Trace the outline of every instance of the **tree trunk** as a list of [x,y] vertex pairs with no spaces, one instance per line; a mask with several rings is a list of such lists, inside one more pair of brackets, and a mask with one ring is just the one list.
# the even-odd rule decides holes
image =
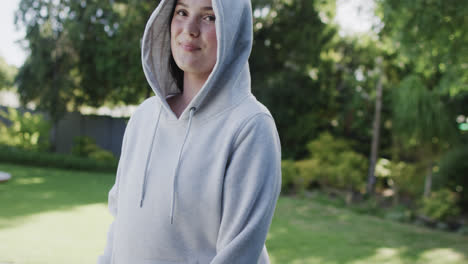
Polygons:
[[431,192],[432,184],[432,174],[433,174],[432,170],[433,166],[433,162],[431,161],[430,160],[428,168],[428,172],[425,179],[424,197],[429,197]]
[[353,192],[351,190],[347,190],[349,191],[346,191],[345,201],[348,206],[352,204],[353,198]]
[[394,183],[392,187],[393,193],[393,197],[392,202],[393,206],[395,206],[399,204],[399,189],[396,183]]
[[391,178],[393,182],[392,186],[393,194],[393,204],[394,206],[398,205],[400,200],[399,185],[399,181],[397,181],[397,177],[398,179],[401,177],[399,169],[397,174],[396,166],[398,165],[400,159],[399,156],[399,149],[398,142],[395,136],[392,136],[391,157],[392,157],[391,162]]
[[[382,72],[380,69],[380,77],[376,89],[376,99],[375,112],[373,126],[373,133],[372,140],[371,151],[368,174],[367,193],[369,196],[373,195],[375,187],[376,180],[375,173],[375,168],[377,160],[378,152],[378,148],[380,133],[381,112],[382,106],[382,93],[383,79],[384,77]],[[377,67],[381,68],[381,59],[378,58]]]

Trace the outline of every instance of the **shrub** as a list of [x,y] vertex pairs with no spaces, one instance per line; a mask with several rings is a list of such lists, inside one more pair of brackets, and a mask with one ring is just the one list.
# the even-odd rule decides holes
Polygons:
[[468,146],[466,145],[455,148],[444,155],[439,163],[440,169],[435,175],[434,180],[434,185],[439,188],[446,187],[454,191],[458,192],[460,205],[464,208],[467,208],[468,204],[468,159]]
[[330,133],[327,132],[320,134],[318,138],[308,143],[307,147],[311,157],[322,161],[328,163],[333,163],[337,160],[335,158],[337,154],[346,151],[351,150],[350,144],[346,141],[342,139],[337,139],[333,137]]
[[285,160],[281,162],[282,178],[282,183],[281,181],[282,188],[282,192],[285,193],[289,193],[292,191],[294,183],[294,179],[298,176],[298,171],[294,161],[290,160]]
[[16,147],[24,149],[38,151],[46,151],[49,147],[49,132],[51,127],[50,122],[46,121],[41,114],[32,114],[28,112],[22,114],[17,110],[9,107],[7,111],[0,110],[0,116],[10,121],[12,123],[8,126],[0,121],[0,144]]
[[401,161],[397,162],[391,161],[387,159],[379,159],[376,168],[376,176],[378,177],[387,178],[388,184],[397,192],[396,195],[405,195],[411,197],[419,197],[423,194],[424,188],[425,173],[426,171],[421,165],[417,164],[413,164]]
[[418,212],[422,215],[432,220],[439,221],[447,221],[452,219],[458,216],[460,212],[459,208],[457,207],[457,203],[458,197],[456,193],[445,188],[440,190],[432,192],[429,197],[424,197],[420,202],[420,208]]
[[98,147],[94,139],[90,137],[84,136],[78,136],[73,139],[73,146],[71,151],[73,155],[84,157],[88,157],[92,152],[96,151]]
[[39,152],[24,150],[9,146],[0,146],[0,160],[3,162],[24,165],[44,167],[51,167],[69,169],[91,171],[95,171],[116,172],[118,161],[105,161],[92,159],[70,155],[59,154],[55,153]]
[[366,182],[366,173],[368,166],[368,162],[366,158],[362,155],[353,151],[350,150],[338,153],[336,160],[337,165],[333,167],[331,171],[332,173],[333,185],[339,188],[351,190],[355,190],[359,191],[365,188]]
[[295,191],[300,192],[304,192],[308,187],[312,185],[313,182],[318,182],[320,170],[316,160],[309,159],[309,160],[296,161],[297,175],[293,179],[293,184],[295,188]]
[[116,159],[113,154],[112,152],[105,150],[100,149],[90,153],[88,157],[99,161],[116,161]]
[[102,161],[117,161],[112,152],[103,149],[98,146],[93,138],[84,136],[74,137],[74,144],[72,150],[72,154],[77,156],[86,157]]
[[342,139],[335,139],[330,133],[322,133],[317,140],[312,141],[307,145],[311,155],[310,159],[298,162],[300,178],[308,184],[315,181],[321,185],[350,191],[360,191],[364,187],[366,182],[367,162],[367,158],[352,150],[350,143]]
[[458,233],[462,235],[463,235],[467,236],[468,234],[468,226],[463,226],[456,232]]

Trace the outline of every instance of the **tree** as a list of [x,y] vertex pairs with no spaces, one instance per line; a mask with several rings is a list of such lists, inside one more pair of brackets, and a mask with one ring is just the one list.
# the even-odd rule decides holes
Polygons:
[[329,109],[334,106],[331,102],[334,90],[330,89],[320,82],[324,77],[325,71],[320,68],[330,66],[321,62],[320,55],[327,45],[336,34],[336,30],[323,22],[319,15],[319,1],[302,0],[286,1],[275,0],[277,1],[254,1],[254,42],[253,51],[250,59],[253,93],[273,112],[282,141],[283,157],[297,159],[303,157],[307,154],[306,143],[317,136],[321,130],[329,126]]
[[463,34],[468,26],[466,15],[468,11],[468,5],[452,0],[447,1],[439,0],[419,0],[413,1],[391,0],[376,0],[379,4],[379,13],[385,25],[381,33],[381,37],[392,43],[398,50],[400,63],[404,66],[411,67],[411,71],[420,75],[430,90],[438,90],[443,93],[452,96],[468,91],[467,83],[468,79],[466,60],[468,56],[468,34]]
[[76,71],[75,65],[78,59],[70,41],[68,33],[64,25],[66,19],[65,16],[67,5],[62,1],[47,2],[30,0],[21,0],[19,10],[16,15],[16,23],[26,26],[26,39],[28,43],[30,54],[21,68],[16,78],[18,89],[22,103],[34,102],[40,110],[46,110],[50,114],[54,124],[59,120],[67,108],[67,104],[72,101],[74,92],[78,86],[78,79],[73,75],[73,71]]
[[105,104],[137,104],[146,98],[152,95],[152,91],[147,82],[141,66],[140,43],[147,20],[159,1],[121,0],[111,3],[99,1],[90,2],[84,7],[78,9],[76,23],[74,23],[72,39],[80,59],[78,65],[79,72],[82,77],[80,84],[83,95],[82,102],[87,105],[98,106]]
[[13,86],[14,79],[16,74],[17,74],[17,68],[13,66],[7,64],[3,57],[0,56],[0,90],[5,89],[11,89]]
[[[381,117],[382,107],[383,78],[384,79],[383,73],[380,69],[380,75],[379,80],[376,87],[376,100],[374,118],[373,124],[372,141],[370,160],[369,168],[368,173],[367,194],[372,195],[374,191],[376,181],[375,170],[378,154],[380,134]],[[380,68],[382,63],[382,58],[377,58],[378,62],[377,63]]]
[[420,77],[416,75],[410,75],[404,79],[396,89],[394,93],[394,116],[395,130],[399,138],[418,148],[418,158],[426,164],[427,172],[424,195],[429,196],[432,184],[432,173],[435,162],[450,141],[454,135],[455,122],[450,120],[450,115],[443,102],[437,94],[426,87]]
[[424,160],[428,168],[426,183],[425,194],[429,195],[432,179],[432,172],[434,163],[448,144],[460,137],[460,133],[455,130],[455,119],[457,115],[465,112],[468,101],[468,66],[465,61],[468,56],[468,36],[463,33],[468,26],[466,15],[468,11],[468,5],[462,4],[458,1],[426,0],[407,1],[397,0],[378,0],[379,8],[379,13],[385,25],[380,35],[382,41],[394,47],[394,51],[397,56],[396,60],[402,73],[394,84],[397,88],[394,93],[393,102],[395,132],[400,140],[418,149],[420,160]]
[[51,1],[21,0],[16,16],[16,23],[26,28],[26,39],[30,53],[16,80],[22,102],[35,102],[39,109],[45,110],[50,113],[54,120],[59,120],[65,111],[76,110],[83,105],[99,107],[105,104],[138,103],[150,94],[151,90],[147,84],[141,69],[140,42],[147,18],[159,2],[131,0],[105,2],[99,1]]

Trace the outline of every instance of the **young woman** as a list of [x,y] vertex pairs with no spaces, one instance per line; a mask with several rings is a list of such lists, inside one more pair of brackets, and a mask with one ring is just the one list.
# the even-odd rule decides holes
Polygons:
[[265,242],[281,186],[281,153],[279,139],[273,118],[269,112],[251,93],[248,60],[252,45],[252,13],[250,0],[163,0],[150,17],[145,30],[142,43],[142,59],[144,72],[155,95],[143,102],[132,116],[126,129],[115,183],[109,193],[109,210],[115,218],[108,232],[107,247],[97,263],[154,264],[194,263],[229,264],[269,263]]

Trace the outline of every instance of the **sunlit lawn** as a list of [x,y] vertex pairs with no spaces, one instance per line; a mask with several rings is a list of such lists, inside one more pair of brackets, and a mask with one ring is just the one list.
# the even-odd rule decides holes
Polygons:
[[[92,173],[16,166],[0,163],[0,171],[12,172],[13,178],[9,182],[0,184],[0,264],[7,263],[35,264],[94,263],[104,247],[108,225],[112,219],[106,208],[107,193],[114,180],[114,174]],[[385,263],[390,264],[411,263],[441,263],[445,264],[468,263],[468,237],[384,220],[374,217],[356,214],[345,209],[340,209],[310,200],[304,200],[282,197],[279,201],[267,242],[267,247],[271,256],[273,264],[292,263],[353,263]]]

